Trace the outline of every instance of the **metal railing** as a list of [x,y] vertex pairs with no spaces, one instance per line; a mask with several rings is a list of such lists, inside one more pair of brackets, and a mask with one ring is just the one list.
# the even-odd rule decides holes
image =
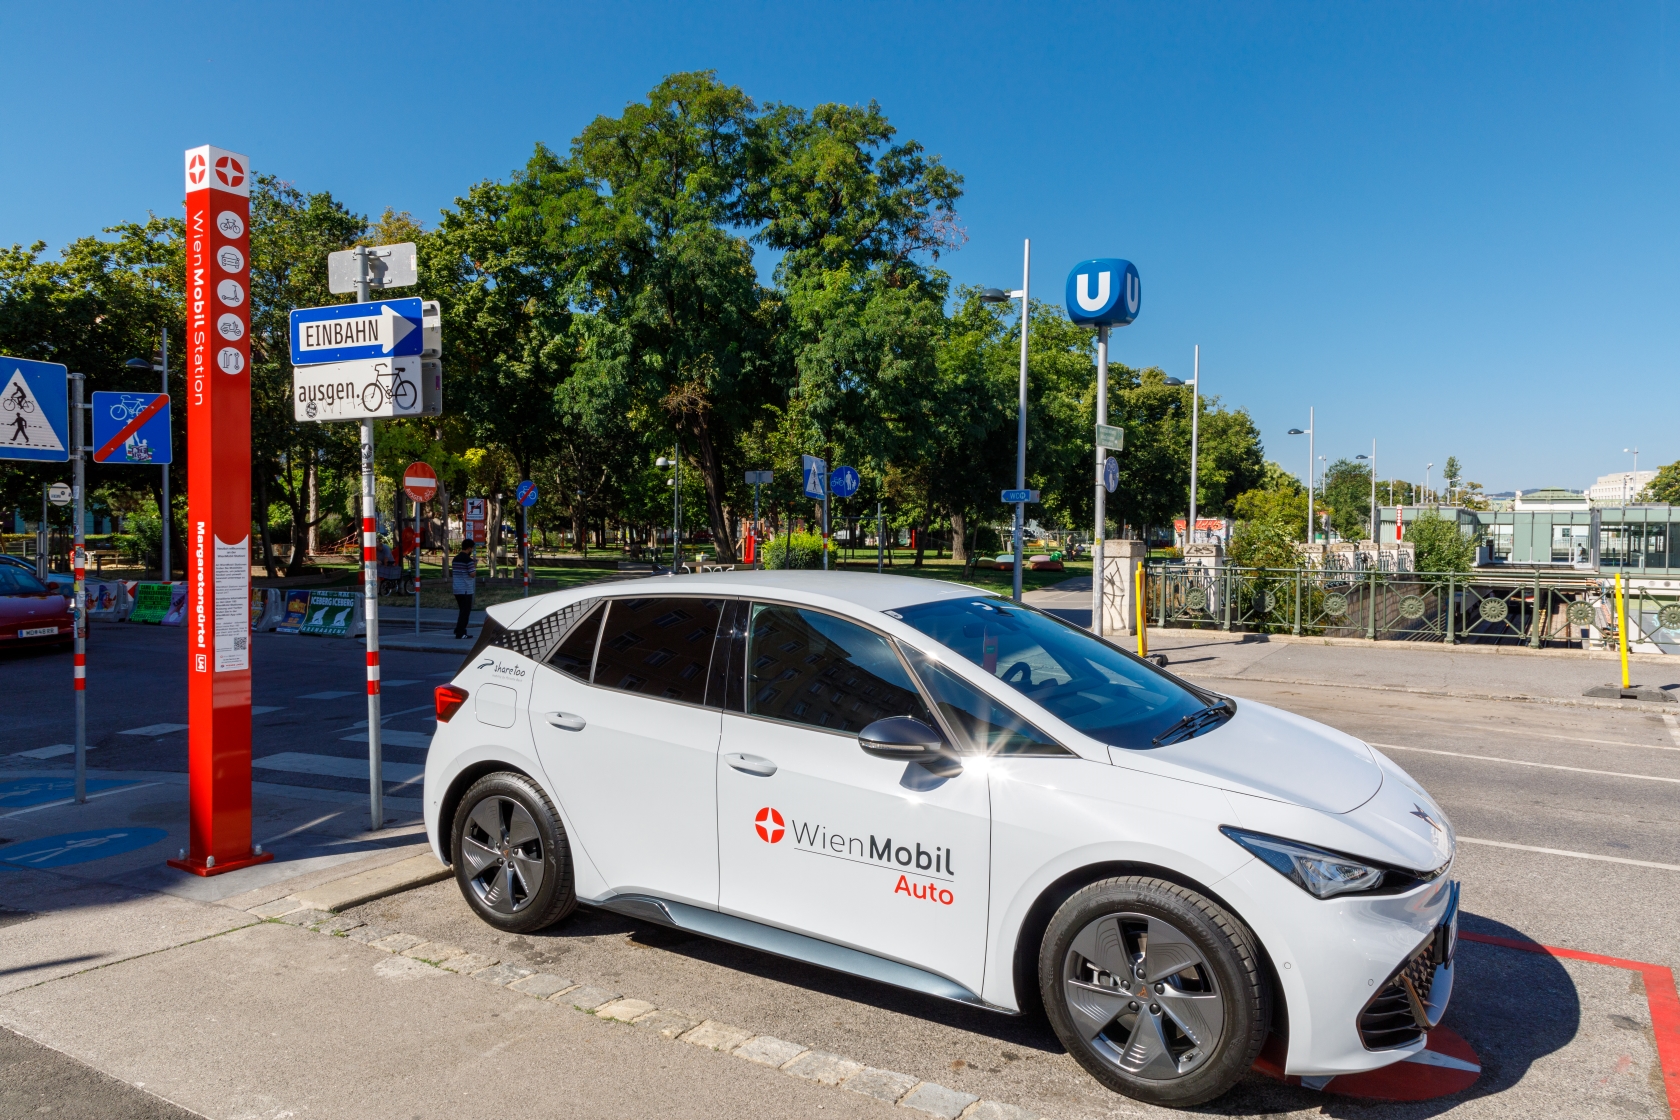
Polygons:
[[[1535,572],[1485,573],[1441,573],[1325,568],[1267,569],[1170,564],[1155,564],[1148,569],[1149,612],[1154,625],[1420,642],[1568,646],[1614,634],[1614,605],[1601,580],[1594,576]],[[1680,644],[1680,602],[1654,600],[1643,592],[1628,595],[1630,641]],[[1674,623],[1674,636],[1667,635],[1665,623]]]

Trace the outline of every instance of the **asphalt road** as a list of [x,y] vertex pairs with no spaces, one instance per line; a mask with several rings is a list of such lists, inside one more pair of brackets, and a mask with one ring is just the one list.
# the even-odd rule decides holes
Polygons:
[[[1680,724],[1653,707],[1599,708],[1434,696],[1357,687],[1207,680],[1239,698],[1275,704],[1348,731],[1380,746],[1435,794],[1459,830],[1465,930],[1680,968]],[[586,909],[538,936],[504,936],[473,919],[450,880],[357,908],[360,919],[598,986],[700,1019],[709,1017],[1063,1119],[1152,1113],[1099,1088],[1068,1058],[1042,1023],[967,1009]],[[1668,1117],[1643,988],[1637,976],[1621,969],[1466,942],[1448,1025],[1475,1046],[1485,1066],[1480,1082],[1462,1097],[1422,1104],[1358,1105],[1252,1076],[1209,1111],[1222,1115],[1418,1117]],[[96,628],[89,689],[90,731],[99,767],[179,771],[186,766],[183,734],[123,735],[125,729],[184,721],[184,635],[149,628]],[[280,709],[257,718],[255,753],[259,759],[292,753],[365,760],[365,744],[346,740],[365,711],[362,694],[310,701],[309,694],[356,689],[361,644],[261,635],[255,647],[259,703]],[[68,657],[43,655],[0,662],[11,712],[4,767],[40,769],[67,759],[19,759],[15,752],[66,741],[67,713],[25,698],[68,694]],[[451,656],[391,653],[385,660],[388,678],[415,680],[386,692],[389,710],[423,706],[430,683],[455,670]],[[292,786],[366,791],[355,779],[295,772],[269,772]],[[94,1102],[111,1089],[96,1078],[73,1083],[65,1066],[66,1093]],[[740,1112],[754,1111],[757,1082],[741,1077]],[[387,758],[423,762],[423,747],[387,747]],[[427,717],[414,712],[386,725],[419,732]],[[497,1037],[495,1024],[482,1025],[474,1043]],[[1339,654],[1357,674],[1359,650]],[[388,782],[390,794],[417,792]]]

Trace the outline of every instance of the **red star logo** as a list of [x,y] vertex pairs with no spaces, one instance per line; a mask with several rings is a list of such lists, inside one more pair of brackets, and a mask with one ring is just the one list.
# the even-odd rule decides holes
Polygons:
[[216,174],[221,183],[230,187],[236,187],[244,183],[245,173],[244,169],[237,160],[229,156],[222,156],[215,162]]
[[758,812],[755,818],[755,827],[761,840],[773,844],[779,842],[784,835],[785,823],[779,811],[766,806]]
[[190,161],[188,167],[188,177],[191,183],[196,186],[203,182],[206,168],[204,156],[195,154]]

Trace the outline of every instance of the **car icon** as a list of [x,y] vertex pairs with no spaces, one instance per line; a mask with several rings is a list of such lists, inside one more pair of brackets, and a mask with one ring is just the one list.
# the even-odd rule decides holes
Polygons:
[[425,770],[424,813],[429,840],[477,915],[501,931],[534,932],[586,905],[1005,1014],[1042,1014],[1079,1064],[1109,1089],[1149,1103],[1187,1108],[1216,1098],[1242,1078],[1270,1039],[1291,1076],[1328,1077],[1384,1067],[1422,1049],[1450,999],[1458,914],[1453,825],[1424,788],[1368,743],[1280,709],[1213,693],[1045,612],[960,584],[868,573],[720,572],[578,588],[492,606],[477,644],[451,682],[436,689],[437,726]]

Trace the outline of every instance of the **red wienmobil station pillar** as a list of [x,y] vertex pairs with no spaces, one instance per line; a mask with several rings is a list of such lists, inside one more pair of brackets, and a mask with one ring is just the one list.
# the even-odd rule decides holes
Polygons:
[[249,201],[251,172],[248,158],[208,145],[185,152],[188,483],[188,641],[190,850],[170,865],[201,875],[218,874],[273,858],[253,849],[251,827],[251,697],[250,632],[251,419],[249,265]]

